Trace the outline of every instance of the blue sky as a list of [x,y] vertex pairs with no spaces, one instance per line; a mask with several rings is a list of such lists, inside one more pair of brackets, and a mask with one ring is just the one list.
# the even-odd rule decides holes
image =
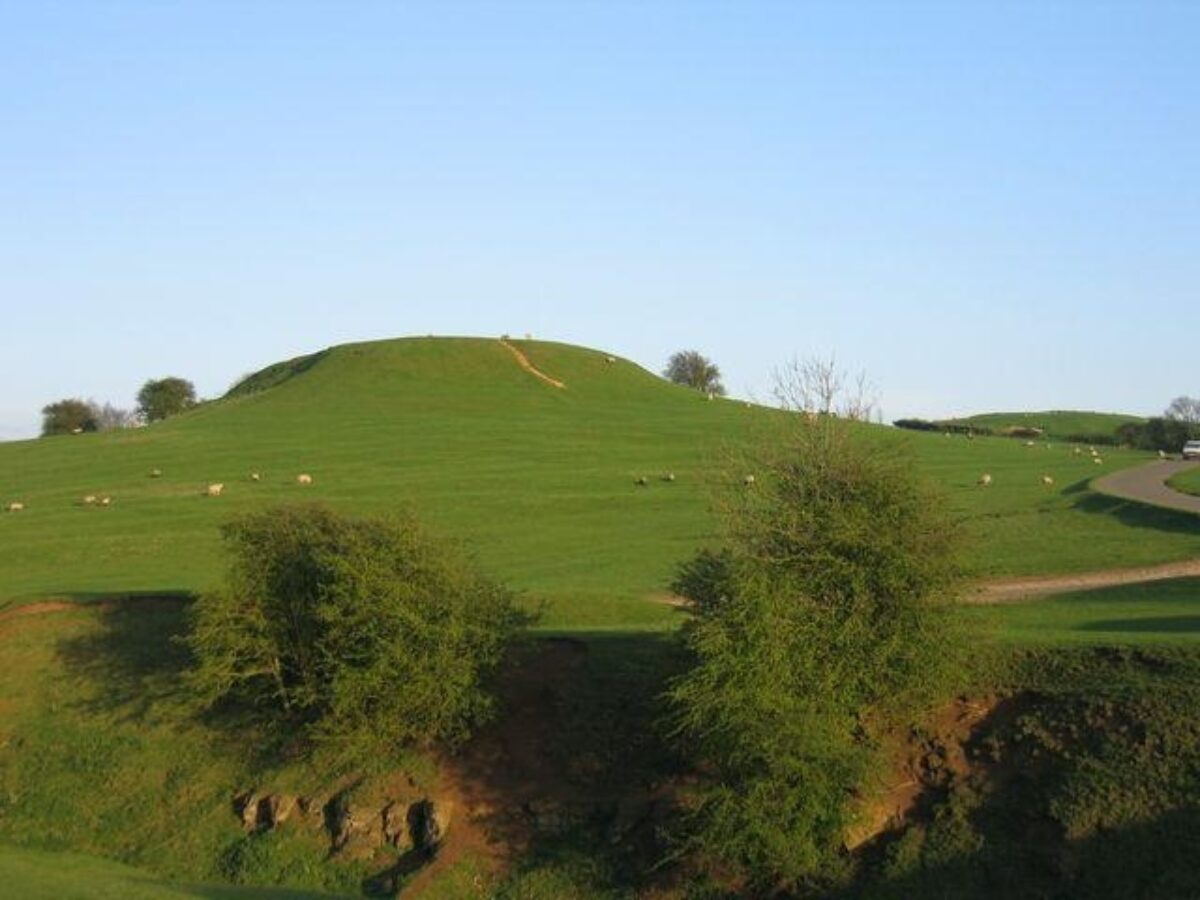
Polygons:
[[525,333],[605,348],[658,370],[672,350],[696,347],[718,361],[734,394],[768,396],[771,368],[796,355],[831,354],[872,376],[888,418],[1002,409],[1089,408],[1156,413],[1177,393],[1200,394],[1200,3],[377,3],[146,3],[0,2],[0,439],[35,435],[44,403],[72,394],[129,405],[144,379],[177,373],[213,397],[243,373],[282,358],[345,341],[415,334]]

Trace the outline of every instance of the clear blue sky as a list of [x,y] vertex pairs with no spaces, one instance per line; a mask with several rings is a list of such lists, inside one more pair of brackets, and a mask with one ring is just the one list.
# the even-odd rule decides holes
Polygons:
[[665,3],[65,2],[4,2],[0,23],[0,438],[36,434],[43,403],[71,394],[128,404],[145,378],[177,373],[215,396],[246,370],[338,342],[413,334],[524,334],[603,347],[658,370],[672,350],[695,347],[716,359],[733,393],[768,395],[771,367],[797,354],[832,353],[879,384],[887,417],[1023,408],[1091,408],[1156,413],[1177,393],[1200,393],[1200,3]]

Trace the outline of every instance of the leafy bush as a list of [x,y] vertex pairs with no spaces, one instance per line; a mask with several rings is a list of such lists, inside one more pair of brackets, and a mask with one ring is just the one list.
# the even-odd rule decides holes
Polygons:
[[46,405],[42,410],[43,419],[42,436],[46,436],[84,432],[96,432],[99,428],[99,423],[94,405],[78,398],[68,398]]
[[480,575],[455,546],[431,536],[412,518],[349,519],[320,506],[289,506],[247,515],[224,527],[234,558],[226,588],[198,599],[192,611],[188,641],[197,661],[189,679],[203,708],[233,704],[288,732],[354,754],[437,740],[456,742],[490,713],[492,702],[483,682],[499,662],[521,619],[510,591]]
[[1142,450],[1159,450],[1175,453],[1179,452],[1184,443],[1189,440],[1200,439],[1200,425],[1182,420],[1158,417],[1149,419],[1143,423],[1130,423],[1120,426],[1117,433],[1121,442]]
[[677,734],[699,757],[700,768],[710,776],[698,790],[690,848],[740,874],[754,890],[837,879],[844,870],[843,840],[854,815],[851,800],[871,776],[877,735],[943,691],[958,659],[948,603],[957,575],[955,530],[935,495],[915,479],[910,462],[898,452],[868,443],[848,424],[830,416],[802,422],[776,445],[765,447],[738,470],[759,472],[753,485],[740,485],[723,501],[724,553],[700,557],[684,568],[681,582],[699,573],[696,599],[721,591],[722,603],[698,603],[698,614],[684,632],[695,663],[671,688]]
[[663,372],[664,377],[674,383],[718,395],[725,395],[725,389],[721,381],[721,374],[717,365],[697,351],[685,350],[672,354]]
[[137,396],[137,410],[140,417],[148,423],[164,419],[195,406],[197,402],[195,388],[190,381],[175,376],[161,379],[152,379],[145,382]]

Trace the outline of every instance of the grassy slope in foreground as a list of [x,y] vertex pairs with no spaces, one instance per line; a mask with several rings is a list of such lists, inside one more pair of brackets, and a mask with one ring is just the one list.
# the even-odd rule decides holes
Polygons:
[[[347,511],[380,512],[408,503],[439,528],[470,541],[487,569],[548,602],[547,627],[669,628],[678,614],[644,599],[664,587],[675,564],[712,535],[703,481],[720,447],[756,440],[780,414],[732,401],[710,401],[621,360],[609,364],[601,352],[545,342],[518,342],[535,365],[567,384],[566,391],[552,388],[521,369],[505,346],[489,339],[405,339],[337,347],[318,355],[259,392],[233,396],[143,430],[0,444],[0,500],[21,499],[28,509],[0,517],[0,601],[22,596],[203,589],[213,585],[223,572],[217,525],[233,513],[284,500],[315,499]],[[1102,467],[1072,453],[1065,445],[878,431],[874,434],[909,441],[923,470],[943,487],[973,534],[971,565],[982,576],[1074,571],[1173,560],[1200,553],[1200,534],[1194,517],[1155,511],[1093,495],[1085,486],[1091,477],[1142,457],[1108,450]],[[82,507],[80,496],[109,493],[115,500],[108,509]],[[223,497],[200,496],[209,482],[224,482]],[[294,483],[297,472],[311,472],[316,483],[305,490]],[[995,479],[988,490],[974,486],[984,470]],[[1043,473],[1056,478],[1052,489],[1040,484]],[[674,484],[657,480],[667,471],[677,474]],[[650,478],[649,487],[634,487],[638,475]],[[262,483],[249,482],[250,471],[262,472]]]
[[1118,427],[1124,424],[1144,422],[1141,417],[1123,414],[1082,411],[1053,411],[984,413],[957,419],[944,420],[957,424],[970,424],[988,428],[998,432],[1010,427],[1035,427],[1043,429],[1047,437],[1062,439],[1074,435],[1113,435]]
[[0,845],[0,880],[6,895],[31,900],[167,900],[173,898],[200,900],[318,900],[334,896],[322,893],[282,889],[238,887],[227,885],[202,885],[172,884],[134,868],[118,863],[74,853],[55,853]]

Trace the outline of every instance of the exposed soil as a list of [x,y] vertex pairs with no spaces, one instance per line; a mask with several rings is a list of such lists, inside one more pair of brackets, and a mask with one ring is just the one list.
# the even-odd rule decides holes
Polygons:
[[502,338],[499,342],[511,351],[520,366],[541,380],[559,389],[566,389],[566,384],[546,374],[534,366],[523,352],[508,341]]
[[975,604],[999,604],[1025,601],[1065,592],[1185,577],[1200,576],[1200,560],[1187,560],[1181,562],[1126,569],[1106,570],[1057,576],[1038,576],[985,583],[963,598],[964,602]]

